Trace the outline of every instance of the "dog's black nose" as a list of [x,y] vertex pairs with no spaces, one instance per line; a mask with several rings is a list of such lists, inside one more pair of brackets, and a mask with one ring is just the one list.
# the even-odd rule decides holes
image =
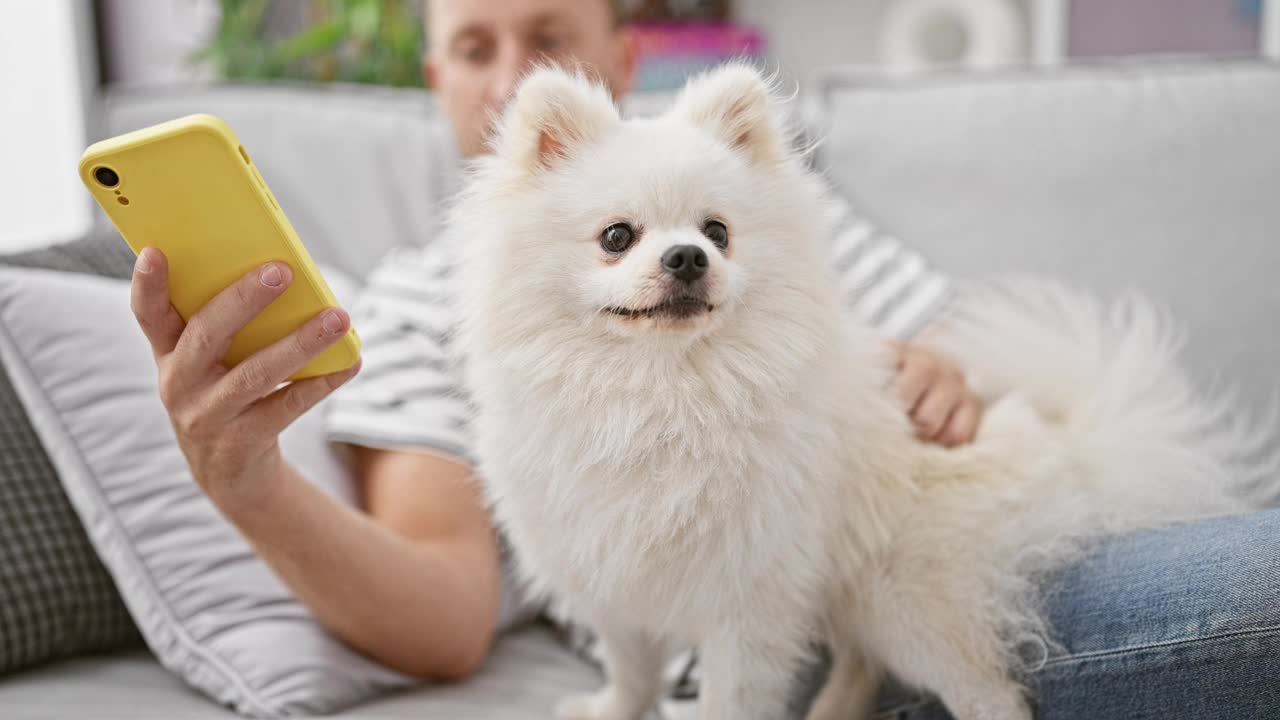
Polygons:
[[701,278],[706,273],[708,266],[708,257],[702,248],[694,245],[678,245],[670,248],[663,254],[661,261],[663,269],[677,279],[686,283],[691,283]]

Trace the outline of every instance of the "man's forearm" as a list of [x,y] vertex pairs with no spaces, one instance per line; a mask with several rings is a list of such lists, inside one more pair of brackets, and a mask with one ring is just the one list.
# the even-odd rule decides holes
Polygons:
[[413,675],[446,680],[462,678],[478,667],[487,653],[496,620],[500,578],[496,541],[489,532],[412,541],[376,523],[371,517],[340,503],[305,480],[292,466],[281,462],[281,476],[248,505],[223,507],[223,511],[283,580],[330,631],[360,651],[392,667]]

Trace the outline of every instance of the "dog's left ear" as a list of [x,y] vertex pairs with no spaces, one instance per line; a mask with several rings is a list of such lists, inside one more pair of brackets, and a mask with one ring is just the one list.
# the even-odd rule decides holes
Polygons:
[[769,84],[757,69],[745,63],[728,64],[690,80],[682,91],[673,111],[680,114],[693,123],[710,131],[734,148],[744,153],[755,162],[763,164],[776,162],[784,156],[782,133],[775,115]]
[[619,115],[611,97],[602,85],[590,81],[580,74],[571,74],[558,68],[544,67],[535,70],[523,80],[504,115],[494,149],[522,170],[532,173],[548,169],[574,153],[580,146],[598,139],[608,128],[619,122]]

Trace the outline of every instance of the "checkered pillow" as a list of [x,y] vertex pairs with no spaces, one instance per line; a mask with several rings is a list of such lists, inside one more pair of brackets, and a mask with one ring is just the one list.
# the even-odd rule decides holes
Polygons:
[[[4,368],[0,366],[0,675],[39,663],[77,655],[140,645],[141,638],[106,570],[95,553],[24,410]],[[134,255],[115,234],[100,234],[55,247],[0,257],[0,266],[32,267],[128,278]]]

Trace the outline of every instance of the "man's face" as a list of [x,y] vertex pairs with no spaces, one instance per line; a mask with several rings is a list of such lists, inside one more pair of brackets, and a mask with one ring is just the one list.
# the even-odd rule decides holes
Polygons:
[[617,98],[629,90],[634,61],[629,41],[615,28],[607,0],[428,0],[427,9],[429,48],[424,60],[424,72],[450,120],[461,153],[466,157],[482,153],[491,114],[501,109],[530,65],[543,60],[571,66],[579,64],[606,82]]

